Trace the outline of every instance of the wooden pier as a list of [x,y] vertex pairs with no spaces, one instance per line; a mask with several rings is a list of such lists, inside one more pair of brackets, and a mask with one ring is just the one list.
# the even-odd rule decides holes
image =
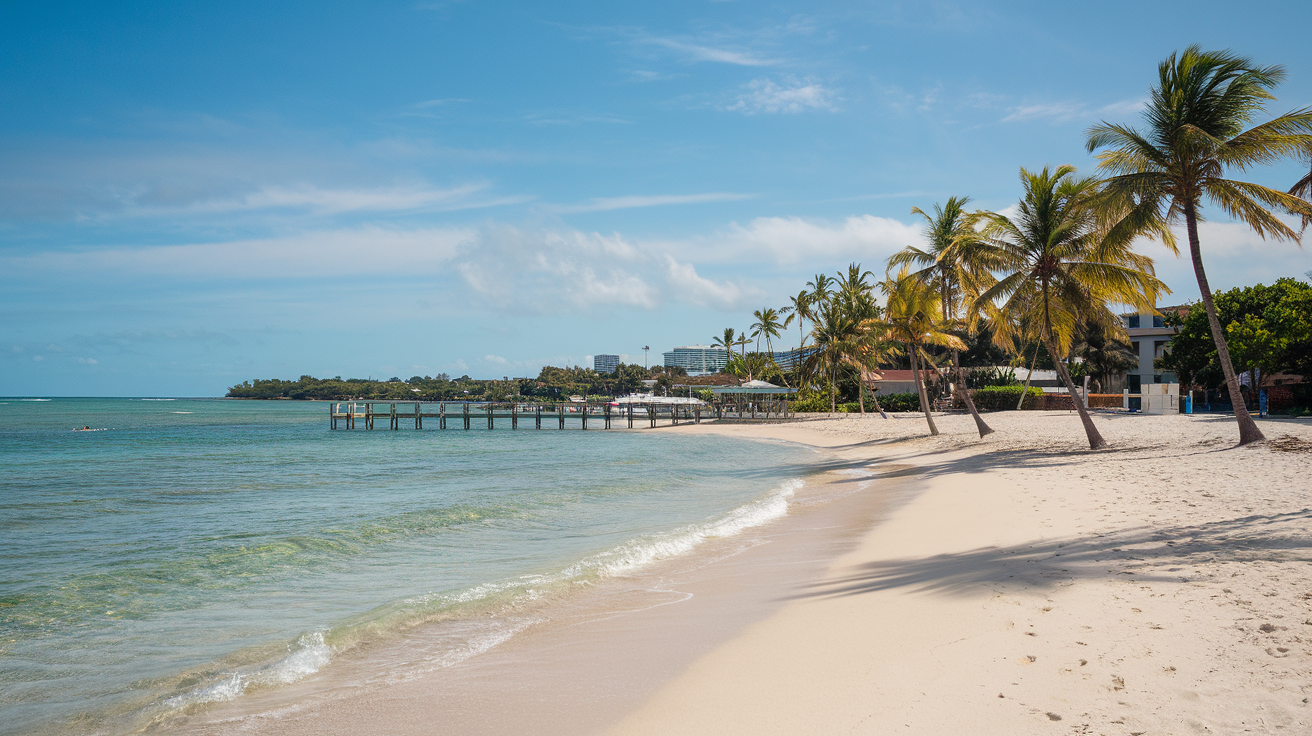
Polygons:
[[485,422],[488,430],[496,429],[498,419],[504,428],[508,419],[510,429],[519,429],[522,422],[535,429],[551,428],[588,430],[590,420],[594,429],[610,429],[620,426],[629,429],[644,425],[653,428],[661,424],[700,423],[703,419],[727,421],[788,419],[792,417],[786,401],[752,402],[732,402],[721,405],[695,405],[652,403],[600,404],[559,404],[555,405],[475,402],[431,402],[350,401],[330,403],[330,429],[375,429],[379,421],[385,421],[386,429],[399,430],[403,424],[418,430],[424,429],[425,420],[436,420],[436,429],[470,429]]

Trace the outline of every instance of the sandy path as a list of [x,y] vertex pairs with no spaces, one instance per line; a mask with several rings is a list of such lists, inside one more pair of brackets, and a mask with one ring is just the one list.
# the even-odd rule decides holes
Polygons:
[[1084,450],[1079,422],[1066,412],[990,414],[997,433],[978,441],[967,416],[942,417],[942,438],[905,438],[920,429],[909,416],[756,427],[688,428],[780,437],[837,447],[840,452],[914,465],[921,488],[814,582],[784,593],[793,599],[781,611],[701,658],[609,731],[615,734],[1030,734],[1312,733],[1312,510],[1312,427],[1306,422],[1265,422],[1263,431],[1295,451],[1277,451],[1268,446],[1233,449],[1234,422],[1221,418],[1099,415],[1097,421],[1114,448],[1095,453]]

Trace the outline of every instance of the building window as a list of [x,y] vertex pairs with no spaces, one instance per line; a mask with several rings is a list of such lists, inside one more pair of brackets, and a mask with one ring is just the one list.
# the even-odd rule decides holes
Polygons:
[[1153,327],[1158,328],[1164,327],[1164,317],[1161,315],[1153,315]]
[[1127,328],[1134,329],[1139,328],[1140,324],[1140,319],[1139,315],[1135,314],[1133,315],[1125,315],[1125,320]]

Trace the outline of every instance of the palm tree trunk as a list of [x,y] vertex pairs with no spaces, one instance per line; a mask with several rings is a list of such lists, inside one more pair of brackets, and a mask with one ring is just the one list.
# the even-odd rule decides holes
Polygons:
[[831,410],[830,414],[836,413],[836,369],[831,364],[831,372],[830,376],[831,380]]
[[858,375],[857,379],[858,383],[858,400],[860,412],[861,415],[865,415],[864,398],[865,389],[860,370],[858,370]]
[[1233,366],[1224,332],[1217,316],[1212,296],[1202,261],[1196,221],[1194,202],[1186,200],[1184,208],[1191,257],[1205,310],[1234,411],[1240,432],[1239,446],[1266,439],[1253,420],[1246,407]]
[[929,428],[931,436],[937,436],[939,433],[933,420],[932,414],[923,380],[919,369],[916,352],[916,345],[909,343],[909,352],[914,381],[916,386],[921,407],[925,415]]
[[[880,414],[882,418],[887,419],[887,415],[879,403],[876,391],[872,387],[871,391],[872,401],[875,410]],[[864,381],[864,374],[863,379]]]
[[981,438],[994,431],[984,422],[975,405],[966,385],[964,374],[959,358],[959,351],[953,350],[952,352],[957,388],[974,420]]
[[1021,410],[1030,386],[1034,369],[1037,363],[1037,354],[1040,346],[1036,343],[1035,349],[1020,399],[1015,410]]
[[[1095,450],[1106,447],[1107,443],[1095,427],[1082,399],[1078,397],[1074,384],[1064,364],[1059,360],[1054,358],[1054,364],[1059,375],[1066,387],[1083,425],[1091,448]],[[1055,344],[1052,340],[1050,330],[1044,336],[1045,345],[1052,356],[1058,355]]]

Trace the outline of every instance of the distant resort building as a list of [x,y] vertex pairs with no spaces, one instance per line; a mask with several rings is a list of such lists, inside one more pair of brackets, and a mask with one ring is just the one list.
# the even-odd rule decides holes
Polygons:
[[617,369],[621,359],[621,355],[605,354],[593,355],[594,371],[599,374],[609,374],[614,373]]
[[815,351],[815,347],[809,347],[784,351],[777,351],[770,353],[776,365],[783,371],[791,371],[796,369],[809,355]]
[[1127,371],[1125,387],[1133,394],[1141,393],[1142,384],[1179,383],[1175,373],[1156,369],[1153,362],[1163,356],[1171,339],[1178,330],[1164,325],[1164,313],[1186,314],[1190,309],[1189,305],[1160,307],[1155,315],[1152,311],[1121,315],[1129,336],[1132,350],[1138,357],[1138,366]]
[[727,363],[727,354],[725,349],[706,345],[692,345],[673,348],[671,351],[663,353],[663,365],[667,367],[678,367],[684,369],[690,376],[723,371]]

